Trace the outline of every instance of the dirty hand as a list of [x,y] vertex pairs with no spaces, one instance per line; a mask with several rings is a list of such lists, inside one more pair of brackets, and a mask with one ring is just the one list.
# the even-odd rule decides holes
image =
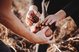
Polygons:
[[47,16],[44,21],[43,24],[47,25],[51,25],[55,22],[60,20],[66,17],[66,13],[62,10],[61,10],[56,13],[52,15]]
[[34,23],[37,23],[39,21],[39,17],[40,13],[38,11],[37,7],[34,5],[30,6],[30,7],[26,15],[25,22],[28,26],[30,26]]

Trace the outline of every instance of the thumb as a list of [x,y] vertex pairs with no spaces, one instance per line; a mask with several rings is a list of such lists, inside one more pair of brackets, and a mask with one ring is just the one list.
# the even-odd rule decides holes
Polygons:
[[47,26],[43,28],[42,31],[43,32],[45,33],[49,28],[48,26]]

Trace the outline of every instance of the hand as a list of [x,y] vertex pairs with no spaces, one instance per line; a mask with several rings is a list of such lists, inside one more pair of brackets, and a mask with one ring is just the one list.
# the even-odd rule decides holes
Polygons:
[[43,23],[46,25],[51,25],[58,20],[60,19],[58,19],[59,17],[55,15],[50,15],[46,17]]
[[[38,37],[38,43],[43,44],[48,44],[53,43],[53,41],[49,39],[52,39],[52,35],[48,37],[45,36],[47,35],[45,35],[47,31],[49,28],[48,26],[44,28],[40,31],[36,33]],[[51,34],[52,34],[52,33],[51,32]]]
[[37,23],[39,20],[39,14],[40,16],[39,12],[36,11],[38,11],[36,6],[35,5],[31,5],[33,6],[30,6],[29,11],[28,11],[26,16],[25,21],[28,26],[30,26],[34,23]]
[[57,14],[47,16],[43,23],[43,24],[47,25],[51,25],[55,22],[60,20],[66,17],[66,13],[62,10],[61,10],[56,13]]

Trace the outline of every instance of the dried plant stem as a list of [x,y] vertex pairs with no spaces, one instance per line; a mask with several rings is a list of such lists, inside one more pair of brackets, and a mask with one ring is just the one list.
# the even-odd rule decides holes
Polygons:
[[51,44],[51,48],[52,47],[54,46],[59,52],[62,52],[57,46],[56,44]]

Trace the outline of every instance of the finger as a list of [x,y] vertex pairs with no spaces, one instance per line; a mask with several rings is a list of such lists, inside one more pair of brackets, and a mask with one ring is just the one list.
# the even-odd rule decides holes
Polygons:
[[56,20],[52,20],[49,24],[50,25],[52,25],[55,21]]
[[45,33],[48,28],[49,30],[49,27],[47,26],[45,27],[41,30]]
[[48,25],[51,21],[53,19],[48,19],[45,24],[46,25]]
[[29,17],[26,17],[30,20],[34,19],[33,18],[30,14]]
[[46,17],[42,24],[43,26],[49,18],[50,17]]
[[25,20],[27,21],[25,21],[27,25],[31,25],[30,26],[34,23],[29,19],[29,18]]

